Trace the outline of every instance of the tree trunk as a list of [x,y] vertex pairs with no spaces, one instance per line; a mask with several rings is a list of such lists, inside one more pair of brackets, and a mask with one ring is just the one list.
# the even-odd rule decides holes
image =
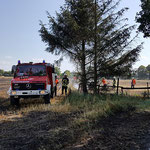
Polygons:
[[86,59],[85,54],[85,42],[83,39],[82,44],[82,52],[81,65],[81,70],[82,74],[81,78],[83,90],[83,93],[86,94],[88,93],[87,88],[87,84],[86,73],[85,62],[86,64],[85,59]]
[[95,39],[94,43],[95,41],[94,50],[94,92],[96,95],[97,91],[97,1],[95,0]]

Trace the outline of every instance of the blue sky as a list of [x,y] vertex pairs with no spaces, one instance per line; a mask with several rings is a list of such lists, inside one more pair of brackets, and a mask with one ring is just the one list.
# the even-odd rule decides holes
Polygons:
[[[0,69],[11,70],[12,65],[17,63],[17,60],[21,60],[21,62],[31,62],[29,61],[38,62],[44,59],[48,62],[53,63],[57,58],[57,57],[48,53],[44,51],[46,47],[42,41],[38,31],[40,28],[39,24],[39,20],[41,20],[45,23],[49,22],[46,15],[47,10],[53,17],[56,11],[59,11],[60,6],[64,5],[64,0],[7,0],[0,0]],[[120,8],[124,7],[128,7],[131,9],[125,14],[129,19],[129,24],[131,25],[135,24],[135,18],[136,12],[140,11],[140,0],[122,0],[121,5],[120,3]],[[135,64],[134,67],[137,67],[141,65],[146,65],[150,64],[149,39],[143,39],[141,33],[139,38],[137,44],[144,41],[145,42],[143,51],[141,52],[140,61]],[[67,57],[63,62],[61,66],[61,70],[64,71],[68,69],[72,71],[75,69]]]

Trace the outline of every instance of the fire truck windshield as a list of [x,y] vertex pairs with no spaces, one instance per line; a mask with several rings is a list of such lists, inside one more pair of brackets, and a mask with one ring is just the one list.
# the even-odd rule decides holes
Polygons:
[[20,77],[21,76],[46,76],[46,66],[42,65],[21,65],[17,67],[16,72],[16,76]]

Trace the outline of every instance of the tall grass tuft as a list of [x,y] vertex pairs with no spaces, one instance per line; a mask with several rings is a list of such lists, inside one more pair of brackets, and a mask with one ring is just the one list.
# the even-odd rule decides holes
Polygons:
[[80,112],[81,112],[81,115],[76,118],[74,122],[75,124],[80,125],[85,123],[88,125],[89,122],[97,121],[103,117],[107,117],[113,115],[124,112],[128,112],[135,111],[138,106],[144,101],[140,98],[128,96],[107,95],[95,95],[89,94],[85,95],[81,93],[76,92],[72,92],[72,94],[61,104],[65,105],[69,105],[72,109],[73,110]]

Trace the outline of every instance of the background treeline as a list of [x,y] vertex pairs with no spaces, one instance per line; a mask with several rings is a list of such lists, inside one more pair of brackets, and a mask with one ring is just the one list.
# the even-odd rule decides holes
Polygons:
[[66,70],[63,72],[62,73],[59,67],[55,67],[55,73],[57,74],[58,78],[63,78],[64,74],[65,74],[69,77],[73,76],[72,75],[72,73],[68,70]]
[[150,65],[146,66],[142,65],[140,66],[138,66],[140,67],[136,69],[132,72],[132,76],[133,76],[138,79],[150,79]]
[[[120,78],[125,79],[131,79],[131,77],[135,77],[137,79],[150,79],[150,64],[147,66],[142,65],[137,68],[132,70],[132,71],[127,74],[125,74],[121,76],[119,76]],[[78,79],[79,77],[77,72],[71,72],[68,70],[66,70],[63,72],[62,73],[59,67],[55,67],[55,71],[56,73],[59,78],[63,78],[63,77],[65,73],[68,77],[72,77],[76,76]],[[12,71],[5,71],[2,69],[0,69],[0,76],[6,76],[6,77],[12,76],[14,75],[10,72]],[[113,78],[113,76],[104,76],[108,79]],[[101,75],[100,79],[102,77]]]
[[11,71],[5,71],[1,69],[0,70],[0,76],[12,76]]
[[[73,76],[73,72],[72,74],[69,70],[66,70],[63,72],[62,73],[59,67],[55,67],[55,71],[58,77],[61,78],[64,76],[65,73],[68,77],[72,77]],[[0,69],[0,76],[9,76],[7,77],[12,76],[14,75],[10,72],[12,71],[5,71],[2,69]]]
[[[55,67],[55,71],[57,75],[59,78],[63,78],[63,77],[65,73],[68,77],[72,77],[74,73],[73,73],[68,70],[66,70],[63,72],[62,73],[59,67]],[[0,76],[4,76],[8,77],[6,76],[10,77],[8,76],[13,76],[12,72],[10,71],[5,71],[2,69],[0,69]]]
[[[134,69],[129,72],[128,72],[125,74],[119,76],[115,76],[116,77],[118,77],[122,79],[131,79],[133,77],[137,79],[143,80],[150,79],[150,64],[146,66],[142,65],[137,68]],[[55,67],[55,71],[57,75],[61,78],[65,75],[63,74],[67,74],[68,77],[77,77],[78,80],[79,77],[78,72],[71,72],[68,70],[67,70],[63,72],[61,72],[59,67]],[[114,76],[105,75],[106,76],[101,75],[98,79],[102,79],[100,78],[104,77],[108,79],[112,79]]]

